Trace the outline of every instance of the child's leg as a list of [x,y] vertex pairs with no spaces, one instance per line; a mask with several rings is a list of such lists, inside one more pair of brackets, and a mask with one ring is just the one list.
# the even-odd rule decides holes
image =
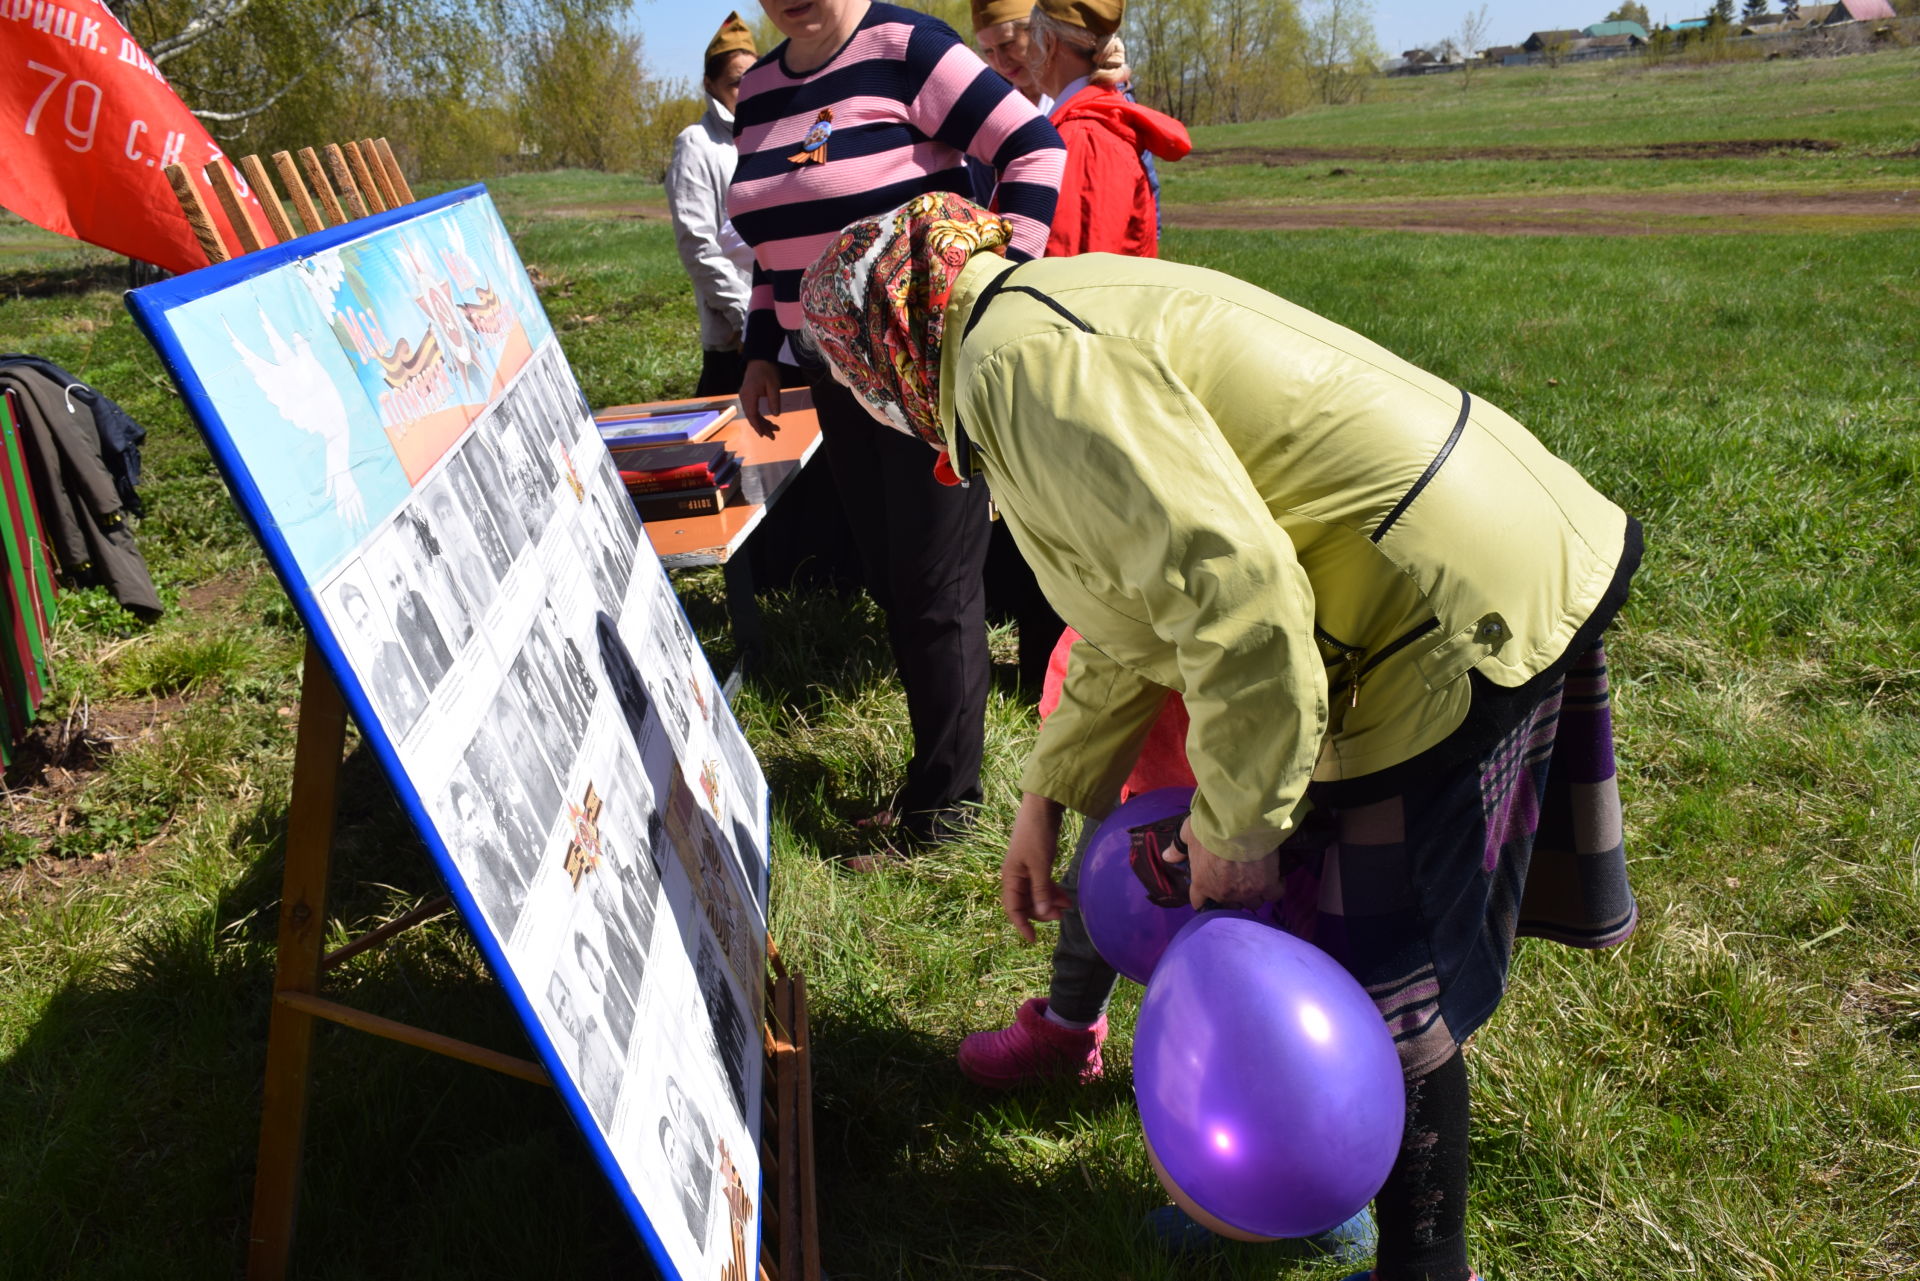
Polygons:
[[[1052,1018],[1070,1025],[1087,1026],[1101,1018],[1119,979],[1117,972],[1103,960],[1091,940],[1077,907],[1063,911],[1054,954],[1048,1010]],[[1085,819],[1069,867],[1061,882],[1070,893],[1077,893],[1079,873],[1088,845],[1098,825]]]
[[1407,1120],[1399,1158],[1375,1202],[1380,1235],[1375,1273],[1376,1281],[1467,1281],[1473,1274],[1468,1264],[1464,1230],[1468,1171],[1469,1088],[1463,1055],[1457,1049],[1451,1058],[1425,1076],[1407,1081]]

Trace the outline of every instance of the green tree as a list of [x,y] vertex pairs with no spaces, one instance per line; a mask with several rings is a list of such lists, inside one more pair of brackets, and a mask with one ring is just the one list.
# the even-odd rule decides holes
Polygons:
[[1722,27],[1731,25],[1734,15],[1734,0],[1714,0],[1708,14],[1709,25],[1713,27]]
[[1363,96],[1369,78],[1376,74],[1380,55],[1373,29],[1371,9],[1366,0],[1317,0],[1306,19],[1305,63],[1315,99],[1330,104],[1347,102]]
[[1606,15],[1605,22],[1630,21],[1639,23],[1642,27],[1651,30],[1652,25],[1647,6],[1628,0]]
[[1769,0],[1745,0],[1741,12],[1742,20],[1751,21],[1766,14],[1769,9]]

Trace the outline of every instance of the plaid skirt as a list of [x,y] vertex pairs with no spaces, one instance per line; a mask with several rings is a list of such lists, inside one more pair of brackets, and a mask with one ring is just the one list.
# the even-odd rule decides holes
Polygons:
[[1630,936],[1638,918],[1625,863],[1604,649],[1598,645],[1576,660],[1529,716],[1478,759],[1412,782],[1394,795],[1348,808],[1321,807],[1281,849],[1286,878],[1277,914],[1284,927],[1331,953],[1366,987],[1393,1032],[1406,1076],[1412,1080],[1439,1066],[1492,1014],[1504,993],[1514,939],[1525,934],[1587,949],[1613,946]]

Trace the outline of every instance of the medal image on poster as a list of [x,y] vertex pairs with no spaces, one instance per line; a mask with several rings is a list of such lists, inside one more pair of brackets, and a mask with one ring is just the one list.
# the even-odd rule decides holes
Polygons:
[[134,291],[128,304],[180,389],[223,474],[579,1127],[664,1276],[714,1279],[757,1258],[769,834],[766,781],[714,678],[591,420],[592,415],[489,196],[474,186]]

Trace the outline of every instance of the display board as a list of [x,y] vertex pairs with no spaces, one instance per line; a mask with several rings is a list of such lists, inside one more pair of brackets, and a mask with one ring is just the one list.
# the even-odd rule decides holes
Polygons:
[[759,1243],[759,1134],[769,835],[765,781],[651,549],[513,245],[484,187],[473,187],[267,249],[132,293],[128,303],[178,385],[227,480],[425,842],[561,1094],[667,1277],[712,1279],[732,1266],[737,1242]]

